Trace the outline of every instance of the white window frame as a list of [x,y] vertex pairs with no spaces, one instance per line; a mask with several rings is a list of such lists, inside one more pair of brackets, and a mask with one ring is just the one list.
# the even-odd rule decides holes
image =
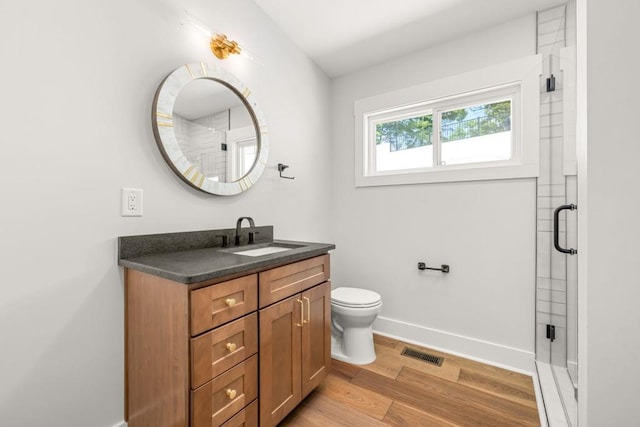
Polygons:
[[[541,54],[486,68],[356,101],[354,105],[355,131],[355,183],[357,187],[371,186],[523,178],[539,177],[539,109],[540,77],[542,70]],[[439,141],[438,111],[481,103],[506,97],[512,98],[512,155],[510,160],[450,165],[437,165]],[[375,126],[377,122],[417,116],[423,114],[433,114],[434,130],[433,137],[434,165],[431,167],[375,172]]]

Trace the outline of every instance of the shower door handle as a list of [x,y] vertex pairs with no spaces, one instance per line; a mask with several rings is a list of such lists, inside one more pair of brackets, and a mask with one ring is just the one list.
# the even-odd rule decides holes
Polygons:
[[563,205],[555,209],[554,214],[553,222],[554,232],[554,245],[555,249],[562,253],[573,255],[577,254],[577,250],[573,248],[566,249],[561,247],[559,243],[559,215],[561,211],[566,210],[576,210],[577,206],[573,204]]

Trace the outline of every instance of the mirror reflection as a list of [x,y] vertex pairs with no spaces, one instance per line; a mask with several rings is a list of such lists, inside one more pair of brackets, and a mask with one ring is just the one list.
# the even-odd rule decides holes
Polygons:
[[177,142],[186,159],[202,173],[205,177],[214,181],[227,183],[236,181],[247,175],[256,162],[258,150],[256,132],[253,118],[239,95],[223,83],[209,78],[201,78],[190,81],[179,93],[174,104],[173,117],[175,134]]

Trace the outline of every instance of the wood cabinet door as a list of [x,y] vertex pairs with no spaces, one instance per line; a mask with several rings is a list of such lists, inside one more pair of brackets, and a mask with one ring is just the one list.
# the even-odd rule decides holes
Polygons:
[[327,375],[330,369],[331,353],[331,285],[328,281],[305,291],[301,295],[304,305],[304,313],[306,322],[302,330],[302,345],[301,349],[302,363],[301,367],[302,383],[302,398],[312,391]]
[[276,426],[301,400],[301,348],[302,312],[304,303],[299,294],[261,310],[259,316],[260,344],[259,348],[260,360],[260,425],[264,427]]

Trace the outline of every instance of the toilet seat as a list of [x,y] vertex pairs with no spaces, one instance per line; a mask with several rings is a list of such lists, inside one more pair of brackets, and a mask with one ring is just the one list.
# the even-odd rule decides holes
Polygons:
[[374,307],[381,304],[381,296],[376,292],[360,288],[341,287],[333,289],[331,293],[331,304],[337,306],[351,308],[367,308]]

